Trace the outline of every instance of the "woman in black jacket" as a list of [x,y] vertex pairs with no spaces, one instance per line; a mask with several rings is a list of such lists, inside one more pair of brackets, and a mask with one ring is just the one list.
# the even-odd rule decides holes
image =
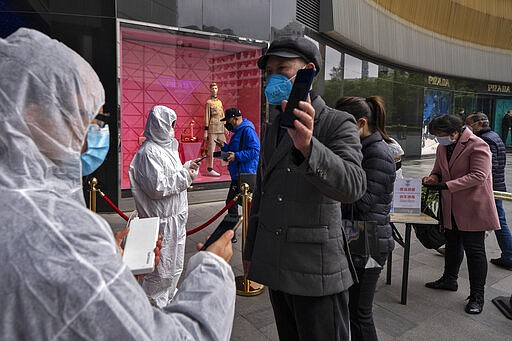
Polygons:
[[385,129],[386,115],[383,101],[380,97],[374,96],[369,98],[353,97],[341,97],[336,104],[336,109],[348,112],[354,116],[358,123],[363,155],[362,166],[366,173],[367,181],[367,189],[364,195],[355,203],[342,205],[343,217],[348,218],[353,214],[353,219],[365,221],[377,221],[380,255],[375,261],[379,264],[371,265],[367,264],[366,268],[356,268],[359,282],[350,288],[349,304],[351,336],[352,340],[378,340],[373,320],[372,309],[374,294],[378,279],[389,253],[395,248],[389,221],[389,216],[393,195],[393,190],[395,179],[395,163],[388,144],[392,142]]

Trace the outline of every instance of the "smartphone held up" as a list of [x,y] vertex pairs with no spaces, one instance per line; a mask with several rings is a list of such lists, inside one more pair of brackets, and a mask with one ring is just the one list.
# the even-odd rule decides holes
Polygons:
[[205,250],[222,236],[227,230],[232,229],[235,233],[240,224],[241,226],[240,221],[232,219],[225,217],[225,218],[214,231],[207,240],[201,249],[201,252]]
[[312,68],[307,69],[301,69],[297,72],[289,98],[286,106],[284,111],[281,115],[280,121],[280,125],[283,127],[295,129],[294,122],[297,118],[293,113],[294,109],[298,107],[299,101],[306,101],[314,78],[316,74],[316,69]]
[[206,156],[202,156],[201,158],[194,160],[195,163],[199,165],[200,165],[201,161],[205,159],[207,156],[205,155]]

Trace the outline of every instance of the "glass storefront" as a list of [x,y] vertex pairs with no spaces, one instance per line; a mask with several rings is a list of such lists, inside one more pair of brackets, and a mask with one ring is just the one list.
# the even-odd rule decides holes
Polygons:
[[[229,0],[168,0],[164,1],[158,0],[117,0],[117,10],[119,18],[196,30],[261,40],[269,40],[270,4],[270,0],[235,1]],[[295,4],[293,1],[292,7],[293,11]]]
[[[388,132],[400,143],[405,152],[405,157],[414,158],[434,154],[438,144],[434,137],[428,133],[428,123],[435,117],[446,114],[458,115],[463,119],[472,112],[481,111],[489,116],[492,128],[500,134],[501,130],[501,120],[506,111],[512,108],[512,94],[509,86],[494,85],[483,82],[433,75],[401,69],[380,64],[376,64],[343,52],[339,46],[330,46],[327,42],[325,57],[326,67],[322,94],[328,105],[333,106],[340,96],[353,96],[366,97],[376,95],[381,96],[386,103]],[[512,139],[509,135],[507,145],[512,145]]]
[[[257,67],[256,63],[266,44],[244,41],[217,36],[196,34],[186,34],[182,32],[129,25],[122,25],[120,35],[121,147],[121,188],[127,190],[130,186],[128,172],[130,162],[144,139],[143,134],[148,113],[154,105],[166,105],[177,112],[178,119],[175,129],[176,137],[180,142],[180,154],[183,161],[199,157],[204,134],[205,120],[205,105],[210,96],[210,83],[216,83],[219,89],[218,96],[222,103],[224,109],[235,107],[241,110],[244,117],[255,124],[258,135],[261,124],[262,98],[261,92],[262,84],[261,72]],[[213,168],[220,173],[220,177],[206,177],[206,162],[202,163],[199,175],[195,183],[223,181],[231,181],[226,165],[221,160],[215,159]]]
[[[438,143],[425,129],[430,119],[441,114],[457,114],[463,117],[474,111],[482,111],[489,115],[492,128],[501,135],[501,118],[512,106],[512,86],[431,74],[384,64],[349,48],[303,23],[315,22],[312,11],[304,11],[304,1],[288,0],[277,1],[261,0],[234,2],[230,0],[137,0],[52,2],[27,0],[0,0],[0,33],[3,38],[23,26],[38,29],[67,44],[92,64],[105,87],[106,97],[105,111],[111,112],[111,149],[104,164],[94,175],[99,178],[102,188],[115,202],[121,189],[129,189],[127,169],[134,154],[142,141],[146,116],[153,105],[162,104],[173,108],[178,113],[177,132],[183,161],[197,156],[203,136],[205,104],[209,97],[209,84],[216,81],[224,109],[237,106],[259,131],[272,114],[268,112],[262,92],[264,80],[255,63],[271,40],[283,37],[305,36],[317,42],[323,57],[323,69],[313,87],[332,107],[340,96],[383,96],[388,112],[387,128],[389,132],[403,147],[407,158],[416,158],[433,153]],[[225,183],[230,180],[227,167],[216,160],[215,169],[222,174],[219,178],[200,176],[195,183]],[[512,145],[510,133],[506,145]]]

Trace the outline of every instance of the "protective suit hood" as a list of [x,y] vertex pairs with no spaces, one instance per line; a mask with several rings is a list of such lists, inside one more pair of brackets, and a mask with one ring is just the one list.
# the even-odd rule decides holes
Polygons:
[[104,102],[104,90],[96,74],[89,64],[73,51],[61,43],[35,30],[22,28],[5,39],[0,39],[0,108],[2,116],[0,124],[0,186],[17,189],[42,187],[48,190],[57,190],[63,193],[81,193],[80,152],[89,123]]
[[148,140],[152,141],[161,146],[166,147],[174,147],[177,149],[178,144],[176,139],[174,137],[175,135],[173,125],[176,122],[177,118],[175,111],[165,106],[154,106],[150,112],[145,127],[144,135]]

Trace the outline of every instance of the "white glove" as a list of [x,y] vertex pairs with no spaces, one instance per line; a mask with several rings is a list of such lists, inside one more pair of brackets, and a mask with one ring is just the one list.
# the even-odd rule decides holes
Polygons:
[[192,180],[194,180],[198,175],[199,167],[199,163],[194,162],[193,160],[189,160],[184,164],[184,168],[186,168]]
[[193,169],[189,169],[188,171],[191,178],[193,181],[198,175],[198,170]]

